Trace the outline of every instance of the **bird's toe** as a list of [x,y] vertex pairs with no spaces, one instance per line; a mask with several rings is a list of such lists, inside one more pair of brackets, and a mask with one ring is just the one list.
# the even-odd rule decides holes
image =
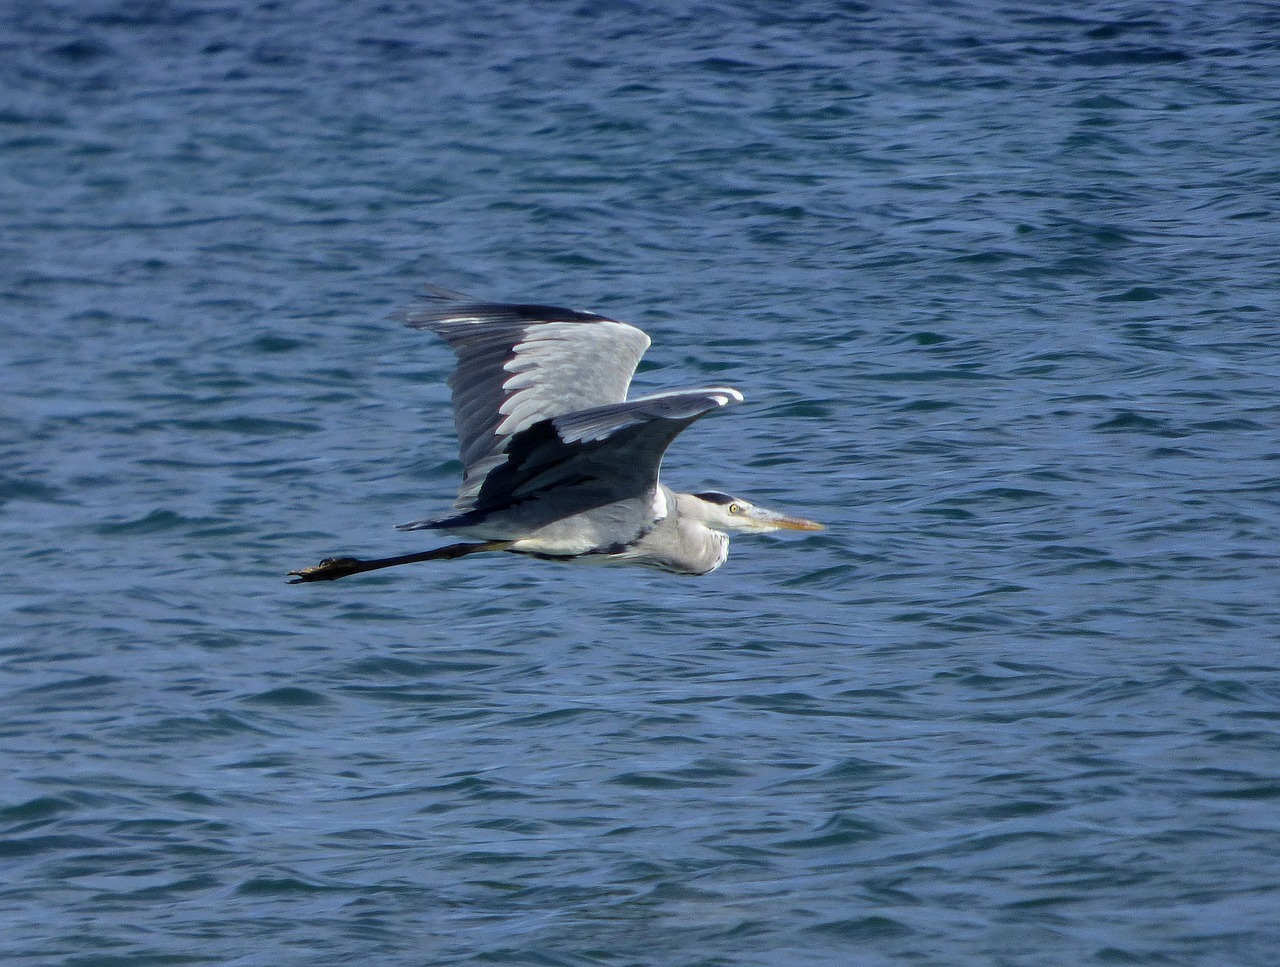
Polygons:
[[288,583],[294,584],[326,580],[335,580],[353,573],[357,573],[359,561],[353,558],[325,558],[317,565],[288,572],[289,576],[295,578]]

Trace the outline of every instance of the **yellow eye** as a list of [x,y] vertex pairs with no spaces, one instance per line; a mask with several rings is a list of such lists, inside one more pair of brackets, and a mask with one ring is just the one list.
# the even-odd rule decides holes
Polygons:
[[740,504],[736,503],[732,503],[729,507],[729,514],[738,514],[742,513],[743,508]]

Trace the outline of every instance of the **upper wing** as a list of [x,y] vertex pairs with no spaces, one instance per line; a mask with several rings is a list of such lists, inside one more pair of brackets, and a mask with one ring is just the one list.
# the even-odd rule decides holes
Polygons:
[[473,503],[476,514],[485,514],[544,497],[543,506],[531,512],[534,519],[544,511],[549,521],[622,500],[651,496],[657,483],[664,451],[680,432],[705,414],[744,397],[736,389],[713,388],[661,393],[560,416],[537,424],[512,438],[503,464],[490,472]]
[[504,462],[509,442],[517,434],[543,420],[623,401],[637,364],[651,340],[636,327],[592,313],[541,305],[491,303],[431,286],[426,296],[403,315],[408,326],[434,331],[450,343],[459,360],[450,382],[464,475],[456,506],[463,511],[472,508],[489,472]]

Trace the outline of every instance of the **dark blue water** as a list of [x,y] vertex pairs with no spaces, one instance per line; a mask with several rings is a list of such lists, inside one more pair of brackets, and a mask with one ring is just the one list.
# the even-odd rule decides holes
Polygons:
[[[1272,3],[697,4],[44,2],[6,5],[0,17],[0,518],[5,629],[0,635],[0,961],[7,965],[826,965],[1273,965],[1280,945],[1280,255],[1280,15]],[[446,510],[458,480],[442,343],[387,320],[424,283],[601,311],[643,326],[655,339],[638,381],[644,389],[725,383],[749,400],[696,426],[669,452],[664,478],[681,490],[722,489],[827,522],[828,531],[798,539],[736,538],[726,567],[704,579],[479,557],[294,588],[283,573],[334,553],[407,554],[431,540],[390,526]]]

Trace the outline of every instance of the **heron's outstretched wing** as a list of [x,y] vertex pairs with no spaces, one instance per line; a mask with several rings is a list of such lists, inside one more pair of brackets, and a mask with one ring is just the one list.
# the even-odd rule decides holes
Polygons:
[[[588,510],[634,498],[650,499],[657,484],[663,454],[677,435],[700,417],[727,404],[742,401],[742,394],[735,389],[721,387],[660,393],[546,419],[510,437],[503,463],[487,475],[468,512],[442,523],[457,525],[479,520],[518,505],[530,528]],[[402,529],[418,529],[433,526],[433,520],[402,525]]]
[[436,332],[448,342],[459,359],[450,381],[464,476],[456,505],[460,511],[472,509],[488,475],[503,462],[511,439],[540,421],[624,401],[635,368],[651,341],[640,329],[593,313],[540,305],[493,303],[430,286],[425,297],[402,316],[409,326]]

